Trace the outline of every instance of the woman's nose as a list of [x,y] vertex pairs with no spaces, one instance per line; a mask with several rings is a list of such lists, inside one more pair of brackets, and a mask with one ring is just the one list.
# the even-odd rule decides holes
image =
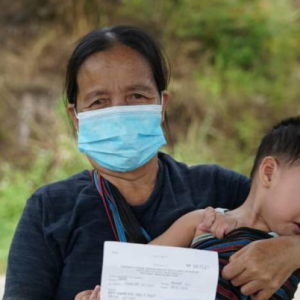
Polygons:
[[124,99],[116,98],[112,98],[111,101],[111,106],[122,106],[126,105],[126,100]]
[[127,100],[126,102],[126,97],[124,96],[118,95],[120,96],[111,96],[110,103],[111,106],[123,106],[128,105]]

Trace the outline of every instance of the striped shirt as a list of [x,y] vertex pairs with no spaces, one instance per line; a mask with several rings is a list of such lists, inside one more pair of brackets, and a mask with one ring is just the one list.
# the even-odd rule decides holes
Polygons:
[[[219,276],[216,299],[219,300],[225,300],[229,299],[234,300],[247,300],[251,298],[240,293],[240,287],[234,287],[229,281],[222,278],[221,273],[224,267],[228,264],[230,256],[245,246],[254,241],[272,238],[274,235],[259,230],[243,227],[245,228],[239,228],[231,232],[225,237],[221,239],[214,238],[209,234],[202,235],[194,239],[191,247],[198,249],[204,249],[218,252],[219,258]],[[276,292],[270,299],[275,300],[288,300],[293,299],[298,284],[300,280],[300,269],[298,269],[288,279]]]

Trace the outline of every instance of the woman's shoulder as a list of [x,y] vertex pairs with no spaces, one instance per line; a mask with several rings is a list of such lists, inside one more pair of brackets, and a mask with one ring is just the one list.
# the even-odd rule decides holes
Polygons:
[[63,210],[63,207],[68,207],[76,205],[76,203],[83,201],[87,198],[97,195],[95,188],[90,175],[89,171],[85,170],[70,177],[56,182],[50,183],[39,188],[33,193],[28,202],[40,202],[41,205],[46,206],[51,206],[52,208],[59,207]]
[[45,194],[52,195],[52,194],[63,193],[63,194],[70,193],[77,193],[82,189],[92,185],[92,182],[90,174],[88,170],[85,170],[81,172],[73,175],[65,179],[44,185],[36,190],[33,195],[36,196],[41,196]]
[[70,223],[71,216],[73,216],[74,220],[83,215],[87,215],[91,214],[95,211],[102,215],[104,210],[101,207],[101,201],[99,201],[99,195],[91,178],[89,171],[83,171],[68,178],[42,186],[42,187],[35,191],[27,201],[23,213],[32,215],[39,214],[43,219],[46,227],[50,224],[55,224]]
[[205,164],[187,165],[186,163],[175,160],[174,158],[167,154],[159,152],[159,157],[160,161],[164,164],[170,172],[179,174],[179,175],[196,177],[200,176],[201,177],[205,177],[209,176],[223,180],[223,179],[227,179],[238,178],[248,181],[249,179],[245,176],[233,170],[228,169],[216,164]]
[[168,155],[166,154],[160,154],[159,157],[161,162],[164,166],[166,171],[164,171],[165,182],[170,182],[176,190],[190,190],[193,199],[201,199],[199,207],[212,206],[217,207],[215,206],[227,207],[231,209],[240,205],[246,198],[249,192],[250,186],[250,182],[249,178],[235,171],[230,170],[214,164],[202,164],[190,166],[181,162],[178,162]]

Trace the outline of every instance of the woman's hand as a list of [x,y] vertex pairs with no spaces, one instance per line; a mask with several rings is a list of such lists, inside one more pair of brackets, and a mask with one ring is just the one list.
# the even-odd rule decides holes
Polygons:
[[100,300],[100,286],[98,285],[93,289],[95,290],[88,290],[81,292],[77,294],[74,300]]
[[286,236],[284,237],[272,238],[267,240],[255,241],[240,250],[230,257],[230,261],[228,265],[224,267],[222,275],[225,279],[230,280],[234,286],[240,286],[242,293],[256,300],[262,300],[269,299],[285,282],[291,274],[293,272],[300,267],[300,261],[299,257],[300,247],[300,236]]
[[204,212],[203,222],[199,225],[197,229],[202,231],[209,232],[213,235],[218,238],[222,238],[231,231],[235,229],[236,229],[237,225],[238,222],[237,222],[236,218],[231,217],[230,212],[229,212],[225,214],[221,214],[215,211],[215,209],[211,207],[207,207]]

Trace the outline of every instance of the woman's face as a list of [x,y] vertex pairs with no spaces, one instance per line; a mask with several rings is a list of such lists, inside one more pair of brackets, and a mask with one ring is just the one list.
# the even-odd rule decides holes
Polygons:
[[112,48],[102,52],[97,53],[88,58],[82,65],[79,70],[77,78],[78,87],[77,110],[79,112],[105,108],[112,106],[131,105],[156,104],[160,102],[160,96],[155,83],[151,69],[149,64],[142,55],[130,48],[122,45],[117,45]]
[[[160,104],[161,96],[157,89],[151,68],[148,62],[142,55],[130,48],[123,45],[117,45],[112,48],[101,52],[95,53],[84,61],[79,70],[77,78],[78,92],[76,107],[77,112],[81,112],[102,109],[114,106],[137,105],[143,105]],[[73,105],[69,104],[68,111],[72,118],[74,126],[78,131],[78,120],[74,114]],[[163,92],[163,98],[164,96],[162,115],[164,115],[168,97],[167,93]],[[89,159],[93,166],[100,170],[101,167],[97,165],[90,159]]]

